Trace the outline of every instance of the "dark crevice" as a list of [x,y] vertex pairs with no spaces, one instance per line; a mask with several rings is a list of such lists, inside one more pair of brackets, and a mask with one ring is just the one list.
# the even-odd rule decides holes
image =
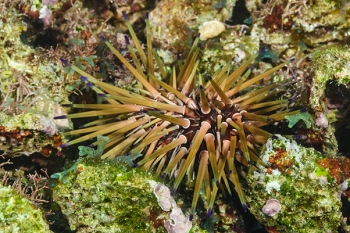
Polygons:
[[49,213],[46,217],[46,219],[50,224],[50,230],[54,232],[55,233],[72,233],[77,232],[70,229],[69,222],[67,218],[62,212],[60,207],[56,202],[52,202],[48,207],[48,210],[51,210],[50,215]]
[[245,21],[246,20],[251,17],[251,15],[247,8],[246,9],[245,0],[238,0],[235,5],[233,9],[232,17],[226,23],[230,25],[245,24],[246,24]]
[[325,95],[326,107],[329,111],[336,111],[336,116],[337,120],[335,124],[335,136],[337,140],[338,144],[338,150],[339,154],[350,158],[350,147],[349,143],[350,131],[350,89],[346,86],[338,83],[334,81],[331,81],[327,83]]

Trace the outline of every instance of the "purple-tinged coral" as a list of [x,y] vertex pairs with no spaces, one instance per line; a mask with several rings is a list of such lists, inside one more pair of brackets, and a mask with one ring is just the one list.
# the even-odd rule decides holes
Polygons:
[[183,213],[181,209],[177,205],[171,193],[169,188],[161,183],[158,183],[154,188],[154,192],[158,200],[158,202],[161,207],[164,211],[171,211],[170,216],[170,220],[168,220],[164,222],[164,226],[168,232],[169,233],[187,233],[191,230],[192,224],[192,223]]
[[268,200],[264,206],[263,205],[262,211],[264,214],[271,217],[277,214],[281,209],[281,205],[277,199],[271,199],[269,200]]

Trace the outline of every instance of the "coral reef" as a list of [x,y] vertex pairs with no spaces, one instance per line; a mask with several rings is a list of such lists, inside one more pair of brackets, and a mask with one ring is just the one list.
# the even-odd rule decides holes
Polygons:
[[9,114],[27,112],[43,115],[47,117],[51,115],[56,104],[67,99],[68,91],[64,89],[62,71],[60,66],[56,60],[52,59],[45,53],[41,53],[25,43],[25,35],[28,30],[28,25],[23,22],[23,15],[17,11],[16,6],[21,1],[5,2],[0,3],[2,19],[0,25],[2,33],[0,40],[0,47],[3,49],[0,57],[0,76],[1,80],[0,93],[1,104],[0,107],[1,111]]
[[163,184],[159,183],[151,186],[154,186],[153,190],[157,198],[159,204],[161,208],[165,211],[171,211],[170,216],[170,220],[165,221],[164,226],[168,233],[187,233],[191,230],[192,226],[192,222],[184,215],[181,209],[177,206],[176,202],[172,196],[171,195],[170,189],[166,186]]
[[0,6],[1,17],[0,24],[1,35],[0,40],[1,53],[0,58],[0,78],[1,82],[0,89],[0,131],[1,141],[0,149],[4,158],[11,158],[23,155],[27,156],[37,152],[46,157],[57,152],[57,148],[61,143],[61,138],[57,129],[62,130],[69,128],[68,121],[53,122],[52,117],[58,112],[62,113],[60,106],[56,103],[63,101],[67,101],[70,90],[65,89],[64,80],[60,66],[55,59],[45,52],[35,49],[29,45],[26,40],[26,33],[30,27],[23,21],[25,17],[19,10],[23,10],[28,13],[28,17],[36,17],[25,7],[26,1],[1,1]]
[[287,50],[295,50],[301,45],[300,42],[313,46],[321,45],[322,43],[342,41],[346,40],[348,35],[350,17],[346,13],[349,9],[350,5],[341,0],[331,1],[318,0],[314,1],[302,0],[296,0],[286,1],[280,0],[276,1],[270,0],[265,3],[259,2],[252,0],[247,0],[248,9],[252,14],[254,23],[252,33],[256,34],[265,44],[269,44],[278,53]]
[[[200,33],[200,37],[203,48],[200,52],[201,63],[199,65],[199,69],[206,72],[211,75],[218,71],[233,58],[237,64],[249,56],[258,52],[260,44],[259,37],[254,34],[248,34],[249,28],[247,25],[239,24],[233,26],[226,23],[231,19],[236,0],[224,1],[203,1],[195,2],[184,0],[180,1],[161,1],[150,14],[150,22],[152,33],[152,42],[163,51],[160,55],[164,60],[169,54],[173,57],[179,54],[186,56],[197,34]],[[166,56],[161,56],[166,52]]]
[[[260,163],[257,155],[261,146],[272,134],[261,128],[273,123],[277,125],[288,116],[299,114],[300,110],[290,111],[291,106],[298,107],[298,102],[291,103],[286,97],[294,81],[287,78],[274,83],[264,79],[291,62],[289,60],[275,67],[263,71],[256,75],[251,75],[252,69],[248,68],[258,55],[249,56],[236,70],[230,62],[212,77],[198,71],[199,57],[199,35],[195,40],[186,59],[178,61],[178,65],[171,70],[164,66],[152,49],[151,32],[148,16],[146,14],[146,30],[147,48],[143,49],[125,13],[124,14],[125,23],[135,44],[135,49],[131,46],[127,36],[126,39],[132,59],[132,64],[109,42],[101,35],[102,40],[113,53],[143,86],[128,91],[101,81],[77,66],[61,59],[65,65],[78,75],[87,88],[93,89],[105,101],[100,104],[66,104],[62,106],[92,110],[53,117],[57,119],[79,119],[98,116],[100,118],[83,125],[78,129],[63,133],[64,137],[82,135],[60,146],[63,148],[95,138],[100,134],[111,138],[101,159],[114,159],[120,156],[128,156],[134,163],[134,167],[141,166],[145,169],[155,171],[155,174],[171,178],[175,177],[173,192],[177,190],[187,174],[193,173],[194,192],[190,220],[195,212],[202,184],[204,182],[208,216],[212,214],[213,205],[221,182],[229,194],[232,195],[229,179],[234,185],[245,212],[247,205],[234,164],[235,157],[246,166],[252,163]],[[100,143],[96,141],[90,145],[95,146]],[[214,184],[209,183],[214,177]]]
[[331,113],[327,111],[329,107],[330,109],[329,103],[325,103],[324,99],[326,92],[327,83],[331,82],[335,82],[339,85],[343,85],[347,86],[350,81],[350,55],[349,46],[334,45],[334,46],[319,47],[313,51],[310,55],[311,60],[313,64],[313,73],[314,73],[312,86],[310,90],[311,90],[310,101],[310,107],[316,110],[323,111],[327,114]]
[[230,18],[231,18],[233,6],[235,5],[236,0],[220,1],[222,0],[208,1],[197,1],[197,2],[186,0],[175,1],[168,0],[164,1],[161,1],[150,14],[150,21],[153,38],[153,42],[160,45],[165,50],[171,49],[172,51],[181,52],[185,50],[184,46],[190,47],[193,36],[197,35],[198,28],[206,22],[214,20],[224,22]]
[[46,233],[50,232],[48,223],[43,219],[43,215],[40,209],[36,207],[27,199],[22,197],[17,193],[10,187],[3,186],[0,182],[0,231],[4,233],[29,233],[33,232],[42,233]]
[[64,215],[68,218],[71,230],[78,232],[127,232],[132,228],[136,232],[166,232],[160,222],[162,211],[159,207],[155,196],[149,182],[155,182],[150,173],[141,170],[129,169],[126,165],[118,164],[112,161],[100,160],[86,158],[79,161],[76,172],[69,176],[66,183],[59,183],[54,186],[53,191],[53,201],[60,206]]
[[[336,232],[340,224],[342,214],[340,210],[341,206],[340,196],[342,192],[340,185],[349,177],[349,170],[341,170],[341,163],[348,164],[348,158],[342,158],[334,159],[323,156],[312,148],[308,149],[300,146],[294,141],[283,137],[279,135],[275,135],[274,137],[268,140],[260,157],[268,167],[259,166],[258,170],[251,169],[247,176],[248,185],[247,196],[249,202],[251,206],[250,210],[262,224],[271,229],[273,228],[279,232]],[[330,162],[337,159],[337,162]]]
[[[95,55],[98,44],[92,33],[102,26],[105,36],[115,35],[116,28],[105,22],[109,18],[118,19],[110,14],[110,9],[114,7],[124,7],[134,13],[138,9],[130,10],[130,1],[116,1],[113,5],[107,2],[100,2],[94,6],[100,10],[92,11],[93,6],[81,1],[41,1],[15,0],[13,1],[1,1],[0,6],[1,17],[0,28],[2,35],[0,39],[0,47],[2,52],[0,56],[0,78],[1,82],[0,89],[0,125],[1,129],[0,142],[0,152],[3,156],[0,161],[5,161],[9,158],[19,157],[16,161],[24,161],[10,167],[22,168],[29,171],[54,164],[58,165],[56,159],[63,159],[63,154],[58,148],[62,139],[59,133],[68,129],[70,125],[67,120],[53,120],[53,116],[65,114],[65,110],[58,103],[69,103],[68,96],[75,92],[78,96],[85,91],[78,90],[82,84],[76,76],[69,74],[69,70],[63,69],[58,59],[64,56],[81,68],[94,74],[98,73],[104,75],[108,72],[124,73],[122,78],[125,83],[127,75],[122,68],[107,66],[108,60],[100,62],[99,57]],[[140,1],[132,1],[144,8],[145,4]],[[57,165],[53,172],[61,168]],[[71,98],[75,98],[74,93]]]
[[[104,22],[110,18],[115,19],[122,16],[110,16],[110,8],[117,7],[123,7],[131,12],[136,12],[130,10],[130,1],[117,1],[110,6],[107,2],[101,2],[95,6],[100,7],[99,11],[91,11],[89,3],[78,1],[42,1],[16,0],[14,1],[1,1],[0,6],[1,15],[0,28],[2,35],[0,42],[2,52],[0,59],[0,76],[1,82],[0,89],[1,111],[10,115],[28,112],[50,118],[55,115],[57,103],[68,102],[68,96],[73,92],[81,93],[77,89],[82,83],[73,75],[69,75],[68,71],[62,68],[59,58],[64,57],[77,64],[81,68],[93,74],[107,72],[106,62],[99,63],[99,57],[95,55],[98,44],[93,34],[99,32],[97,28],[102,28],[104,34],[107,38],[115,34],[118,30],[113,26]],[[145,3],[141,1],[132,1],[137,5],[144,7]],[[98,15],[103,11],[108,16]],[[94,67],[98,62],[101,67]]]
[[57,150],[62,143],[62,139],[58,132],[56,124],[53,122],[52,118],[46,118],[45,116],[37,114],[25,113],[13,116],[9,116],[4,113],[0,113],[0,138],[1,136],[0,149],[3,152],[2,156],[6,158],[11,158],[23,155],[29,155],[38,152],[47,157],[49,157],[55,149]]
[[[332,45],[349,42],[349,4],[345,1],[304,0],[188,1],[147,1],[143,0],[85,1],[77,0],[67,1],[45,0],[41,1],[19,0],[0,2],[0,110],[0,163],[12,159],[2,167],[10,169],[20,168],[33,177],[44,167],[50,167],[49,175],[62,168],[64,159],[78,156],[74,148],[60,152],[63,138],[60,133],[71,127],[67,119],[52,119],[56,116],[66,115],[65,108],[58,106],[73,102],[87,104],[100,104],[107,99],[97,95],[90,89],[96,87],[85,79],[81,80],[72,66],[61,67],[60,57],[66,59],[70,64],[104,82],[113,84],[126,90],[134,97],[146,96],[143,83],[135,79],[124,63],[117,60],[96,35],[101,35],[113,44],[127,61],[134,64],[132,51],[139,39],[126,39],[123,10],[142,43],[146,43],[144,16],[147,11],[151,11],[149,21],[153,37],[154,51],[146,51],[164,60],[164,74],[158,60],[154,65],[154,74],[158,79],[166,77],[174,64],[181,67],[196,36],[201,31],[198,72],[216,77],[223,70],[233,71],[259,51],[260,55],[251,71],[255,77],[272,68],[271,63],[286,62],[285,67],[243,91],[248,92],[257,90],[257,86],[273,83],[283,83],[292,89],[278,96],[291,101],[300,100],[308,110],[280,120],[289,120],[288,135],[297,127],[295,139],[333,157],[324,157],[309,149],[298,148],[305,152],[297,162],[293,152],[273,150],[275,157],[262,158],[269,168],[262,168],[254,175],[254,167],[263,163],[257,158],[249,170],[248,181],[263,189],[251,188],[249,198],[252,211],[269,230],[294,231],[304,222],[296,220],[309,217],[308,225],[303,226],[311,232],[319,230],[321,220],[325,222],[324,229],[334,231],[340,221],[338,194],[349,199],[349,160],[335,155],[350,155],[349,136],[349,50],[347,45]],[[112,181],[107,175],[93,170],[111,171],[117,169],[121,177],[131,177],[139,170],[130,170],[125,167],[114,169],[115,163],[96,160],[96,150],[82,146],[81,155],[85,154],[91,159],[79,159],[71,170],[55,175],[69,184],[59,184],[57,190],[64,189],[66,193],[78,193],[71,181],[83,179],[84,169],[96,183],[91,184],[86,180],[78,185],[81,191],[98,187],[109,195],[113,195],[102,184],[117,182],[126,186],[120,190],[130,190],[131,182]],[[222,197],[229,189],[220,194],[220,200],[212,201],[208,210],[216,212],[205,223],[208,232],[244,232],[244,227],[238,230],[240,209]],[[137,210],[140,232],[150,229],[162,232],[163,221],[172,217],[157,208],[150,189],[142,186],[147,192],[147,199],[136,190],[131,198],[126,192],[121,194],[128,197],[127,203],[144,205]],[[109,204],[116,204],[96,190],[97,195],[86,195],[79,207],[86,216],[91,213],[88,197],[95,201],[105,213],[110,214],[109,208],[131,221],[135,219],[128,212]],[[55,194],[56,199],[71,218],[72,228],[84,229],[86,222],[72,207],[76,199]],[[215,178],[221,177],[220,188],[233,186],[227,185],[234,177],[209,173],[216,168],[208,166],[203,178],[208,184],[211,177],[214,183],[206,186],[215,189]],[[203,214],[208,207],[208,190],[197,185],[196,193],[205,203],[197,213]],[[120,156],[116,163],[124,162],[131,164],[143,158],[139,152],[133,156]],[[297,147],[294,143],[282,138],[277,139],[271,134],[265,134],[266,138],[273,137],[271,145],[279,141]],[[100,220],[108,225],[112,215],[103,215],[101,210],[95,210]],[[237,153],[235,164],[249,165],[244,155]],[[250,11],[237,21],[243,2]],[[269,128],[276,132],[287,128],[284,122]],[[198,175],[199,159],[188,171]],[[195,180],[189,179],[186,188],[193,189]],[[171,134],[160,147],[170,145]],[[257,156],[262,144],[254,142]],[[350,217],[345,204],[342,211],[345,217]],[[183,54],[183,58],[176,61],[175,52]],[[149,109],[143,108],[138,114],[137,119]],[[177,217],[186,222],[185,217],[176,211]],[[141,50],[134,50],[136,56],[141,58]],[[310,209],[318,201],[317,212]],[[344,217],[342,227],[349,231]],[[74,125],[87,124],[79,119]],[[191,96],[198,103],[203,104],[198,97]],[[238,140],[238,152],[244,147]],[[192,224],[201,221],[195,215]],[[142,225],[144,217],[149,218],[146,225]],[[19,184],[26,186],[28,181],[22,180]],[[195,227],[190,232],[204,231]],[[307,160],[303,168],[296,166]],[[154,168],[157,174],[162,174],[161,169]],[[295,62],[289,63],[290,57],[295,57]],[[171,177],[180,171],[172,170]],[[149,72],[147,62],[142,65]],[[287,193],[296,194],[294,200]],[[97,227],[98,223],[96,219],[91,222]],[[214,21],[218,27],[209,27]],[[241,113],[245,122],[247,114]],[[213,130],[214,139],[219,135]],[[246,167],[238,170],[243,174]],[[220,153],[225,148],[218,146]],[[114,227],[124,229],[121,224]],[[289,207],[294,204],[300,208]],[[292,223],[291,230],[287,225]]]
[[[334,45],[330,46],[320,47],[314,50],[309,56],[312,62],[312,69],[313,75],[310,90],[309,106],[315,111],[316,119],[316,125],[313,126],[315,132],[319,131],[324,145],[323,150],[325,153],[334,156],[338,150],[338,142],[343,140],[340,135],[344,135],[344,133],[338,133],[337,130],[343,128],[340,126],[346,125],[348,120],[348,112],[350,100],[346,95],[350,78],[350,71],[349,67],[350,61],[350,53],[347,45]],[[347,154],[344,149],[341,148],[341,153]]]

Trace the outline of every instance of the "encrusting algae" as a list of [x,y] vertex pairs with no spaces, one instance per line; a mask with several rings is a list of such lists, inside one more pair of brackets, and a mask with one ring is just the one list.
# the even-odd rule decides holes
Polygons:
[[[80,75],[83,82],[106,101],[101,104],[80,104],[64,105],[75,108],[92,109],[88,111],[55,117],[55,119],[98,117],[98,119],[83,125],[78,129],[64,133],[64,137],[85,134],[64,144],[62,148],[93,139],[100,135],[108,136],[109,140],[101,159],[114,159],[119,156],[129,156],[136,167],[152,170],[161,177],[175,177],[172,194],[177,190],[186,175],[191,179],[195,176],[195,182],[190,220],[194,214],[203,182],[207,205],[207,214],[211,215],[216,195],[219,189],[232,195],[232,181],[244,209],[247,210],[248,204],[241,187],[235,163],[238,162],[253,169],[257,164],[265,165],[258,157],[261,147],[273,134],[263,129],[264,126],[281,121],[287,116],[298,114],[300,110],[292,111],[288,109],[289,101],[283,94],[293,81],[287,79],[281,83],[259,84],[263,79],[281,68],[290,61],[281,64],[253,78],[248,78],[251,72],[250,65],[256,59],[257,55],[250,56],[237,70],[232,70],[232,63],[229,63],[211,77],[202,77],[197,68],[199,64],[199,36],[197,36],[187,57],[184,62],[180,60],[169,72],[152,47],[150,25],[146,14],[146,30],[147,46],[144,51],[124,11],[124,19],[136,48],[136,51],[125,37],[132,59],[131,63],[103,37],[100,38],[106,45],[144,87],[131,90],[125,90],[98,80],[84,71],[62,59],[63,63]],[[98,142],[93,142],[91,146],[96,146]]]
[[306,148],[299,145],[294,141],[279,135],[275,135],[274,138],[269,139],[261,152],[260,158],[268,165],[264,167],[260,166],[258,170],[254,171],[250,170],[246,177],[248,185],[246,192],[248,200],[251,205],[250,212],[271,232],[336,232],[340,224],[342,217],[341,207],[342,208],[341,196],[346,189],[349,177],[348,167],[349,159],[345,157],[341,157],[333,158],[324,156],[312,148]]

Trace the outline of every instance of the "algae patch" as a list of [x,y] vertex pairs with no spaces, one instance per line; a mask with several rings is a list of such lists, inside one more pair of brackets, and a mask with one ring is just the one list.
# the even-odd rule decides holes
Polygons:
[[9,187],[5,187],[0,182],[0,232],[5,233],[11,233],[15,232],[28,233],[36,232],[37,233],[45,233],[50,232],[48,222],[47,224],[43,218],[41,210],[34,207],[30,201],[25,198],[23,198],[13,189]]
[[[249,188],[247,192],[248,201],[251,206],[250,210],[256,217],[259,221],[267,227],[272,227],[281,232],[335,232],[340,224],[341,216],[341,203],[340,196],[341,190],[334,177],[331,176],[332,172],[332,167],[326,168],[321,166],[319,161],[326,158],[312,148],[305,148],[298,145],[295,141],[277,135],[273,139],[269,139],[261,156],[262,161],[267,164],[267,168],[261,167],[254,172],[252,168],[247,177]],[[280,203],[280,207],[272,216],[266,209],[266,205],[273,201]],[[268,210],[273,210],[272,207]]]
[[67,184],[59,183],[54,188],[54,200],[60,207],[69,220],[70,228],[79,232],[130,232],[130,228],[135,232],[165,232],[163,227],[154,227],[152,220],[154,220],[152,216],[156,216],[162,212],[153,193],[148,181],[153,178],[148,172],[137,169],[132,169],[120,164],[110,161],[87,158],[82,158],[78,167],[77,174],[68,176]]

